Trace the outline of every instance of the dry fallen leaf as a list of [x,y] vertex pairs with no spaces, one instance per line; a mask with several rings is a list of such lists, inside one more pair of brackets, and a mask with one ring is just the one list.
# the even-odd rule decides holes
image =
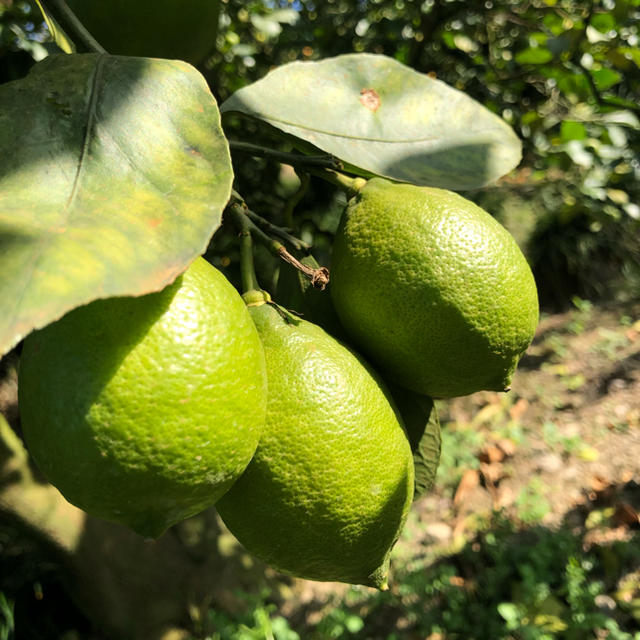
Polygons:
[[516,421],[519,420],[529,407],[529,401],[525,398],[519,398],[515,403],[509,410],[509,414],[511,419]]
[[456,508],[459,508],[471,491],[479,485],[480,479],[478,471],[474,469],[468,469],[464,474],[458,486],[452,502]]
[[514,455],[517,448],[516,444],[513,440],[506,438],[502,438],[497,442],[497,446],[502,450],[505,456],[509,457]]
[[482,463],[486,463],[489,464],[502,461],[505,455],[501,448],[497,446],[491,445],[486,445],[483,449],[478,455],[479,459]]
[[632,526],[640,524],[640,518],[637,512],[633,506],[627,503],[619,503],[616,507],[613,518],[613,520],[616,524],[621,525]]

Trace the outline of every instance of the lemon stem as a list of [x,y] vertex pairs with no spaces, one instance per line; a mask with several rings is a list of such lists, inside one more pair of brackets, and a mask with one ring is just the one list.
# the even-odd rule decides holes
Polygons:
[[289,244],[295,249],[301,251],[306,251],[310,249],[310,245],[298,238],[290,234],[285,228],[275,225],[250,209],[240,194],[233,189],[231,202],[240,204],[245,214],[261,229],[268,235],[274,236]]
[[234,203],[229,206],[227,210],[240,235],[240,261],[242,288],[243,293],[261,290],[256,276],[253,255],[253,241],[249,225],[251,224],[250,220],[245,214],[241,204]]
[[[306,276],[314,287],[323,290],[329,282],[329,270],[325,267],[313,268],[303,264],[289,252],[283,244],[268,235],[254,223],[248,214],[249,210],[244,201],[238,201],[239,196],[234,194],[232,202],[227,209],[240,232],[244,241],[244,234],[248,234],[263,245],[275,256],[293,266]],[[241,249],[243,245],[241,241]]]
[[359,177],[350,177],[338,171],[327,169],[321,169],[309,168],[308,170],[311,174],[319,177],[345,191],[349,197],[356,195],[365,185],[367,181],[366,179]]
[[36,0],[39,7],[52,34],[56,31],[54,20],[72,40],[78,52],[108,53],[89,32],[69,7],[64,0]]

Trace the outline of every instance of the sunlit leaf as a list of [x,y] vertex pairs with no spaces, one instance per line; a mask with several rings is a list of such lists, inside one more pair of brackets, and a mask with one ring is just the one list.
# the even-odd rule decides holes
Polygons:
[[495,180],[515,167],[520,160],[521,146],[517,137],[504,121],[465,94],[384,56],[367,54],[350,54],[315,62],[296,62],[277,68],[261,80],[236,92],[221,107],[222,112],[239,112],[267,123],[344,161],[353,172],[363,175],[378,175],[405,182],[462,190],[480,187]]
[[602,91],[606,90],[619,83],[622,79],[622,75],[618,72],[614,70],[606,68],[602,68],[592,72],[592,75],[597,88]]
[[515,61],[519,64],[543,64],[553,60],[553,54],[549,49],[538,47],[536,48],[528,48],[516,54]]
[[582,140],[586,139],[587,135],[585,126],[579,122],[564,120],[561,125],[561,138],[563,142],[571,140]]
[[221,131],[217,106],[202,76],[192,66],[176,61],[91,55],[55,55],[38,64],[25,79],[0,86],[0,353],[4,353],[33,329],[44,326],[75,307],[95,299],[123,295],[140,295],[163,288],[201,254],[220,222],[222,210],[230,194],[232,174],[227,143]]

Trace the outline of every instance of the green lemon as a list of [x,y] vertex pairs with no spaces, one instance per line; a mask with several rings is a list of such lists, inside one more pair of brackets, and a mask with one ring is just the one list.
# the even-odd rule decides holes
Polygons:
[[372,179],[347,205],[336,236],[332,256],[332,296],[337,313],[354,343],[391,379],[408,389],[435,397],[450,397],[464,395],[483,389],[499,391],[508,388],[517,363],[533,338],[538,319],[538,304],[536,286],[528,264],[512,236],[491,216],[473,203],[450,191],[394,183],[381,179]]
[[227,527],[249,551],[282,572],[313,580],[347,582],[385,588],[390,552],[405,521],[413,495],[413,456],[401,425],[378,380],[362,359],[315,325],[289,315],[267,304],[249,307],[264,346],[269,390],[266,424],[257,452],[242,476],[216,506]]
[[195,64],[200,62],[215,46],[220,4],[218,0],[67,0],[68,5],[95,39],[111,54],[182,59]]
[[266,378],[263,349],[245,303],[221,273],[200,258],[181,277],[160,292],[136,298],[114,298],[97,301],[68,313],[62,319],[27,337],[22,351],[19,375],[19,399],[22,425],[27,445],[40,470],[70,502],[93,515],[127,525],[144,536],[157,537],[171,525],[213,504],[245,469],[257,446],[266,411]]

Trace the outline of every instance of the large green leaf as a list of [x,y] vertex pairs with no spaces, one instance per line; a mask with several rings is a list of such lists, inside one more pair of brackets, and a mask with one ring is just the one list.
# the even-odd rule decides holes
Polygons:
[[222,210],[230,195],[232,172],[227,142],[221,130],[218,108],[202,76],[190,64],[174,61],[89,54],[56,56],[43,60],[25,79],[0,86],[0,341],[0,354],[4,353],[33,329],[46,325],[73,308],[97,298],[145,294],[165,287],[202,252],[220,223]]
[[463,93],[385,56],[366,54],[350,54],[315,62],[295,62],[279,67],[257,82],[237,91],[221,107],[221,112],[238,112],[264,121],[277,128],[343,160],[352,171],[363,175],[374,174],[409,183],[462,190],[480,187],[495,180],[515,167],[521,158],[521,144],[512,130],[503,120]]

